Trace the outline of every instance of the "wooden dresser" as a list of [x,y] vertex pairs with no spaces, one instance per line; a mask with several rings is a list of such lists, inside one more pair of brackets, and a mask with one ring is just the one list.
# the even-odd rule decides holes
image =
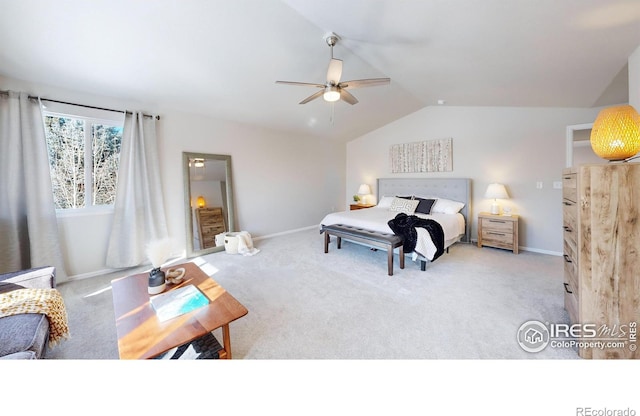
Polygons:
[[518,227],[519,215],[506,216],[502,215],[496,215],[485,212],[481,212],[478,216],[478,247],[486,246],[511,250],[518,255],[519,246]]
[[226,228],[223,215],[223,211],[221,207],[208,207],[204,208],[196,208],[196,218],[198,229],[199,237],[202,249],[210,248],[216,246],[215,241],[215,236],[226,231]]
[[[634,337],[640,317],[640,163],[606,163],[580,166],[563,170],[564,299],[564,303],[572,324],[588,324],[598,332],[595,338],[624,342],[624,346],[599,348],[579,347],[579,355],[584,358],[640,358],[636,348],[638,341]],[[576,341],[589,341],[594,339],[584,336]],[[601,329],[611,331],[600,334]]]

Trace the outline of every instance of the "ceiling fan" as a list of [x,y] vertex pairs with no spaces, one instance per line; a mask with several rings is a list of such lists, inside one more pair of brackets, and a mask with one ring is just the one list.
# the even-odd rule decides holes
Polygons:
[[301,101],[299,104],[305,104],[321,96],[323,97],[325,101],[332,102],[342,100],[352,105],[357,104],[358,100],[348,91],[352,89],[372,86],[385,85],[390,83],[390,78],[377,78],[353,80],[340,82],[343,62],[339,59],[333,58],[333,48],[340,38],[334,33],[325,34],[325,40],[331,49],[331,58],[327,73],[327,79],[325,84],[284,81],[276,81],[276,83],[282,84],[320,88],[318,91]]

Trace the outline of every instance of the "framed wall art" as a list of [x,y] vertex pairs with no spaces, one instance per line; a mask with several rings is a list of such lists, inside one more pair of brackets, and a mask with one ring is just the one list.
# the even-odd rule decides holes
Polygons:
[[408,173],[431,172],[447,172],[453,170],[452,157],[452,138],[424,141],[392,145],[390,149],[390,161],[391,173]]

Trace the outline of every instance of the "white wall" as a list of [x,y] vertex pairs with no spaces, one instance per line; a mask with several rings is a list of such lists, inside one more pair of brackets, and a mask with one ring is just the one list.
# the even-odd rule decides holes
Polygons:
[[640,45],[631,55],[628,61],[629,83],[629,104],[633,106],[636,110],[640,112]]
[[[174,254],[183,254],[186,246],[182,160],[182,151],[231,155],[237,227],[257,237],[315,225],[330,211],[344,208],[345,178],[345,148],[343,144],[321,139],[268,130],[239,123],[224,121],[201,115],[187,114],[171,109],[157,108],[151,103],[118,100],[70,91],[0,76],[0,89],[22,91],[54,99],[114,109],[138,109],[162,116],[156,125],[161,163],[164,200],[169,232],[174,242]],[[59,222],[67,271],[69,277],[88,276],[105,271],[104,260],[112,215],[76,216],[61,218]]]
[[[504,183],[512,199],[502,203],[512,207],[513,213],[521,215],[520,232],[520,246],[537,251],[558,254],[562,252],[561,204],[561,189],[553,189],[553,181],[561,181],[561,173],[565,164],[566,126],[593,122],[599,109],[533,108],[461,107],[441,106],[425,108],[377,130],[352,141],[347,144],[346,200],[350,200],[360,183],[368,183],[375,194],[376,178],[387,177],[468,177],[472,179],[473,216],[472,221],[472,238],[477,237],[477,212],[490,210],[490,201],[483,198],[487,185],[492,182]],[[453,172],[414,174],[390,174],[389,147],[394,144],[439,139],[453,137]],[[543,182],[543,189],[537,189],[535,182]]]

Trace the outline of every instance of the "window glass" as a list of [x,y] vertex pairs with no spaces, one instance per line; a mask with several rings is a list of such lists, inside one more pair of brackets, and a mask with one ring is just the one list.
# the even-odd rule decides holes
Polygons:
[[44,120],[53,190],[53,196],[56,208],[61,210],[86,208],[94,206],[114,205],[122,135],[122,126],[90,118],[45,113]]
[[93,205],[113,205],[115,200],[117,177],[120,155],[122,132],[122,127],[109,126],[101,124],[92,124],[92,159],[93,163],[92,174],[93,189],[92,200]]

